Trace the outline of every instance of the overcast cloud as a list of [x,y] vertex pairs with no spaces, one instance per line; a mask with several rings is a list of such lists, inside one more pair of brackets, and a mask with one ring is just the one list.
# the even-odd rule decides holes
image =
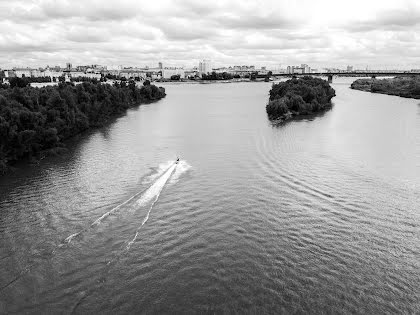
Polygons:
[[216,0],[208,1],[190,0],[180,1],[156,0],[152,1],[124,0],[113,1],[103,0],[0,0],[0,68],[23,66],[64,65],[67,61],[77,65],[88,64],[154,66],[160,61],[169,66],[195,66],[199,59],[211,59],[216,66],[243,64],[273,67],[304,63],[317,67],[354,65],[359,68],[420,68],[420,0],[380,0],[376,1],[358,0],[347,1],[319,0],[280,0],[274,1]]

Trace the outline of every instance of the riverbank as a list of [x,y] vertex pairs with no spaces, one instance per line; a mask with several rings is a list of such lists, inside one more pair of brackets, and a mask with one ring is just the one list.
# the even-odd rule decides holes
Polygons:
[[270,93],[269,101],[266,106],[266,110],[270,120],[277,122],[283,122],[291,119],[297,116],[308,115],[312,115],[326,110],[332,107],[331,100],[335,95],[335,90],[331,87],[327,81],[321,79],[308,76],[299,78],[295,78],[282,82],[273,85],[269,93]]
[[65,148],[64,141],[87,130],[103,126],[113,118],[124,113],[129,108],[156,101],[166,96],[165,89],[151,84],[147,81],[139,89],[134,82],[124,82],[112,84],[90,83],[85,82],[77,85],[70,83],[61,83],[56,86],[50,86],[39,88],[29,87],[15,87],[1,86],[0,91],[0,174],[5,173],[14,162],[27,159],[31,162],[35,162],[49,154],[57,154]]
[[[249,79],[245,78],[240,78],[242,79],[237,79],[217,80],[158,80],[154,81],[157,83],[174,84],[211,84],[230,83],[234,83],[255,82],[266,82],[264,78],[258,78],[254,80]],[[274,79],[270,79],[271,82]]]
[[406,77],[399,77],[384,79],[359,79],[355,81],[350,85],[352,89],[375,93],[399,96],[401,97],[408,98],[420,99],[420,78],[415,76],[410,76]]

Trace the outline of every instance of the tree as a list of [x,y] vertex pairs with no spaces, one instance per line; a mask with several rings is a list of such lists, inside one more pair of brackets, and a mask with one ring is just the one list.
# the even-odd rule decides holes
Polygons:
[[[145,82],[145,85],[139,88],[134,81],[117,83],[113,85],[94,82],[86,82],[76,85],[69,82],[65,83],[61,82],[56,86],[50,86],[39,88],[27,86],[26,78],[18,78],[12,80],[14,87],[7,87],[0,90],[0,172],[4,172],[7,165],[21,158],[36,155],[40,152],[62,146],[64,140],[91,127],[100,126],[107,122],[109,118],[123,112],[129,107],[159,99],[165,96],[165,90]],[[23,88],[18,85],[26,85]]]
[[270,118],[275,119],[289,117],[292,115],[305,114],[313,113],[331,107],[331,98],[335,96],[335,91],[330,87],[329,83],[321,79],[306,76],[301,78],[293,78],[287,81],[278,83],[273,85],[269,93],[270,94],[269,101],[266,107],[266,111]]
[[17,87],[22,88],[27,86],[30,85],[30,81],[26,78],[13,77],[9,79],[10,87],[15,88],[13,87]]

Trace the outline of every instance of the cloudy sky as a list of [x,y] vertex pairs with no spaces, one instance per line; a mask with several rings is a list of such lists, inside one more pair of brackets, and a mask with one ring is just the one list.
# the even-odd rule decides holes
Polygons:
[[161,60],[165,66],[196,66],[199,59],[211,59],[216,66],[243,64],[277,68],[292,64],[306,63],[314,67],[353,65],[357,68],[420,68],[420,0],[353,0],[349,1],[333,0],[262,0],[258,1],[234,0],[149,0],[0,0],[0,68],[24,66],[64,65],[67,61],[77,65],[88,64],[154,66]]

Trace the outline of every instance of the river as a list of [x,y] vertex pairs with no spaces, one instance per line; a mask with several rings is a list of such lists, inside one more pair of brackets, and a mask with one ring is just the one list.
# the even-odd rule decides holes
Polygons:
[[[91,131],[68,143],[69,152],[57,157],[47,157],[36,166],[24,165],[12,175],[0,177],[0,313],[240,313],[366,313],[375,314],[420,313],[420,101],[352,90],[348,87],[355,78],[337,78],[333,84],[336,94],[333,108],[322,115],[274,126],[268,121],[265,108],[271,83],[203,84],[165,84],[167,97],[159,102],[132,109],[102,129]],[[173,164],[178,155],[180,164]]]

